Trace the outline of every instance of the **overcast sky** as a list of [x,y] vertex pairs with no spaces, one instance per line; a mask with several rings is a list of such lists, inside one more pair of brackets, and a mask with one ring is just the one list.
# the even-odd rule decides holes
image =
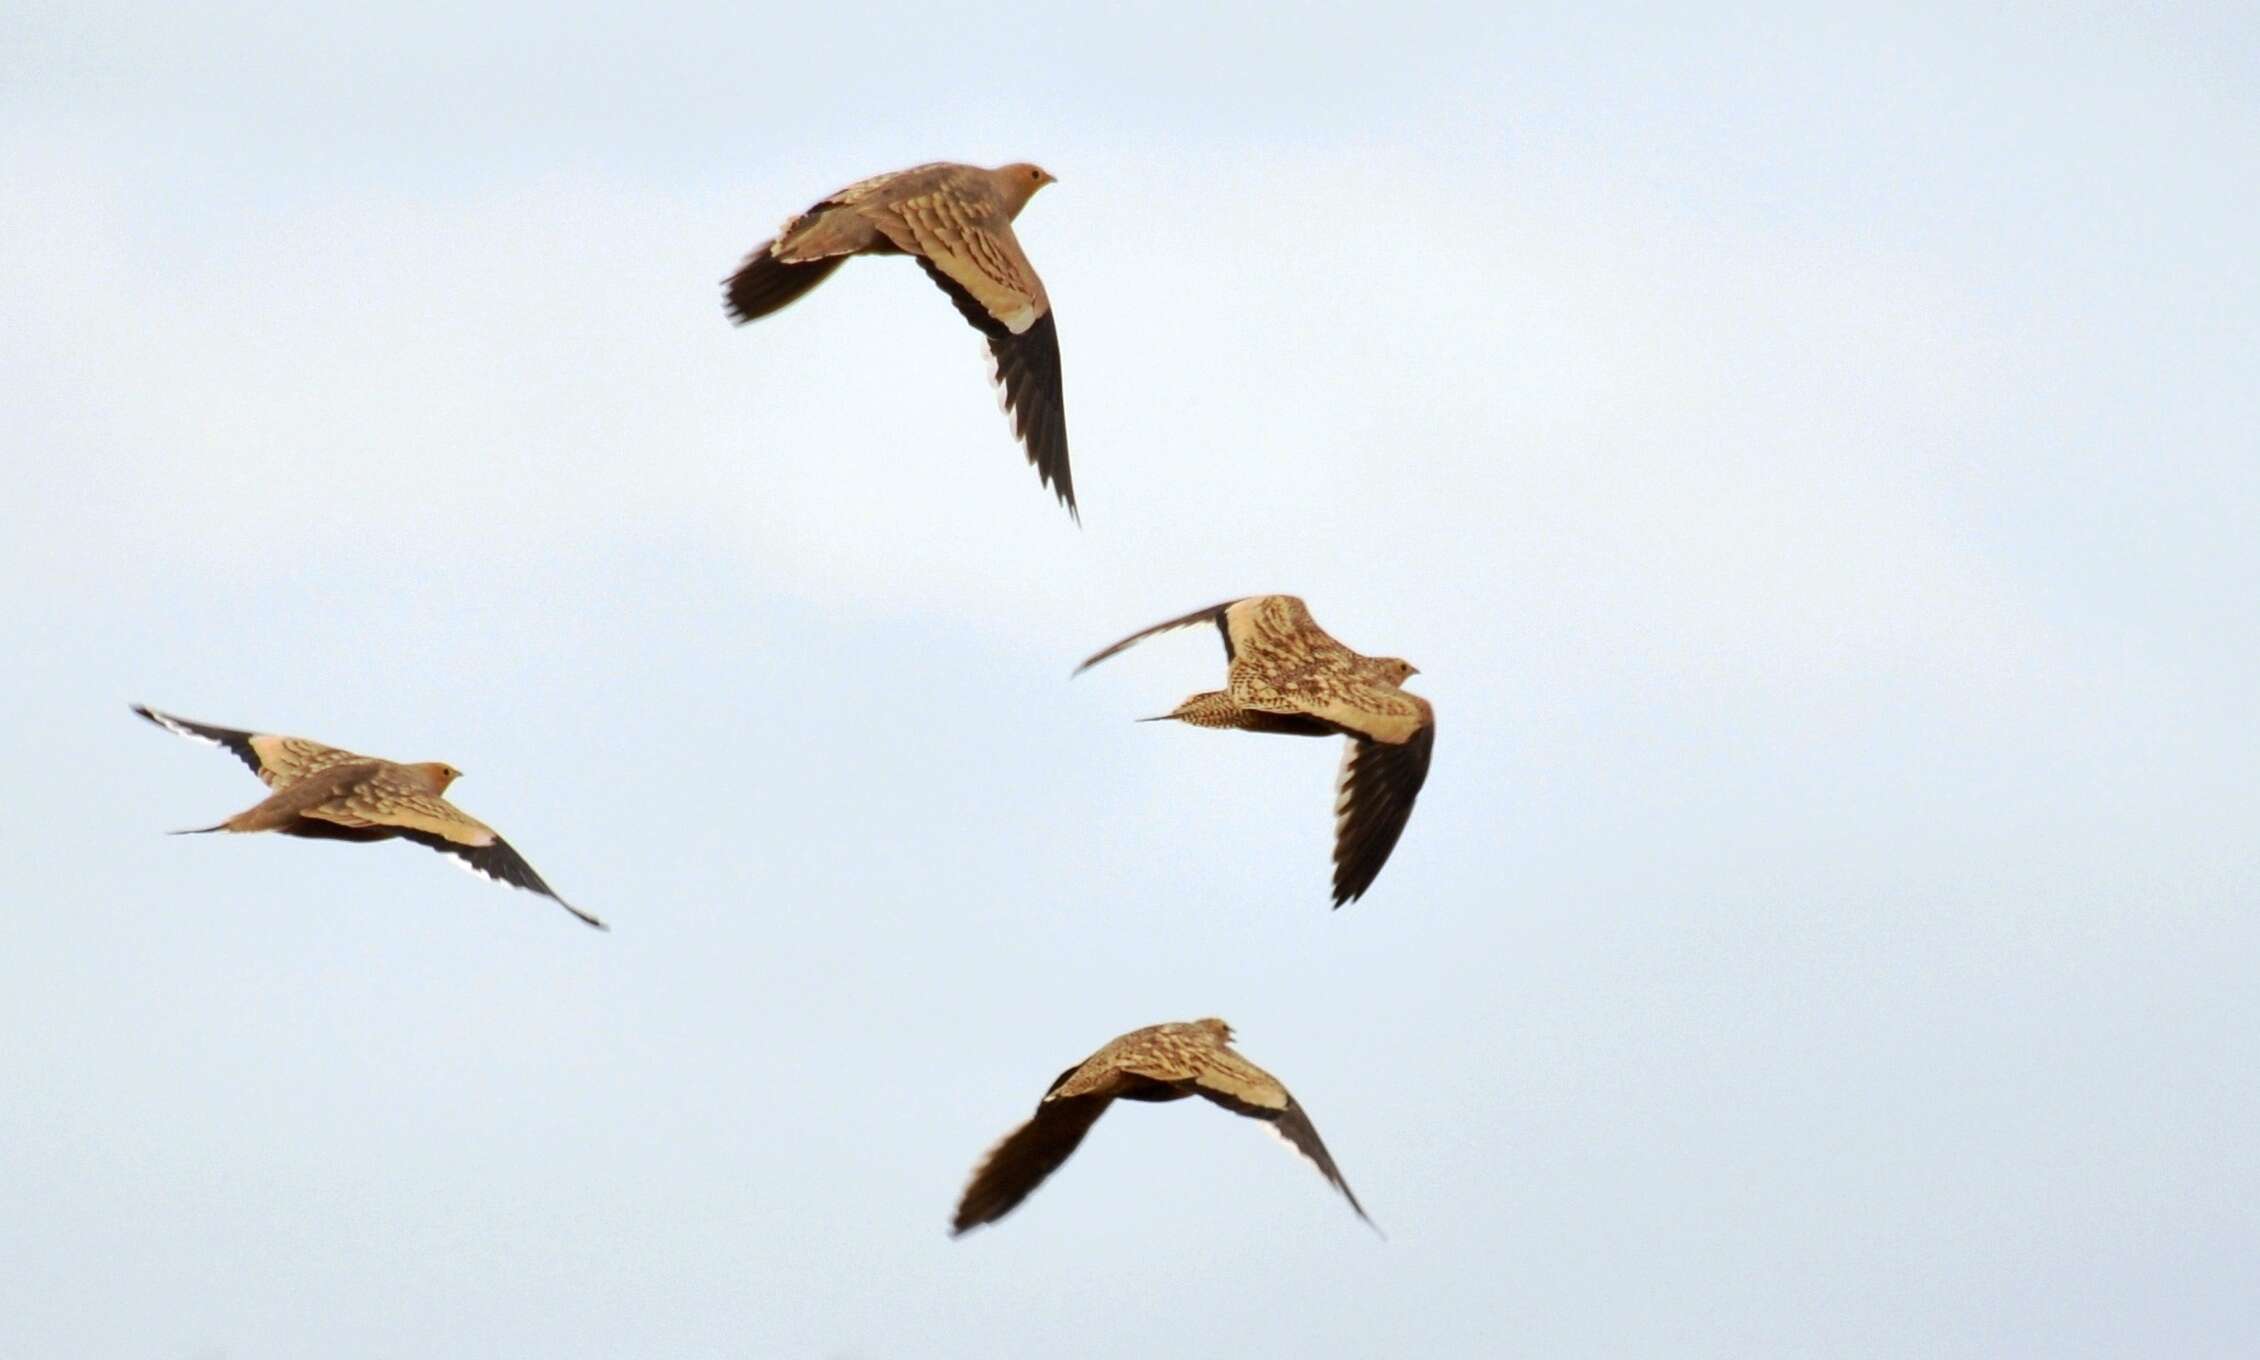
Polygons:
[[[1989,19],[1617,10],[1038,11],[390,5],[363,14],[18,1],[0,19],[0,625],[7,790],[0,794],[0,1355],[186,1360],[322,1357],[2229,1356],[2260,1350],[2260,644],[2259,26],[2249,10],[2030,7]],[[1036,484],[987,391],[980,339],[905,261],[859,261],[789,312],[733,330],[717,282],[788,213],[861,176],[932,158],[1041,161],[1059,177],[1019,221],[1058,312],[1081,529]],[[1222,677],[1213,634],[1170,635],[1070,684],[1075,660],[1134,627],[1224,598],[1294,591],[1350,645],[1413,659],[1440,719],[1435,771],[1397,854],[1363,902],[1326,910],[1334,744],[1133,724]],[[1129,1027],[1211,1014],[1298,1094],[1387,1240],[1254,1128],[1204,1104],[1121,1107],[1015,1215],[954,1242],[945,1225],[968,1170],[1063,1068]],[[466,770],[454,792],[612,934],[407,847],[163,836],[254,802],[246,770],[133,719],[128,702]]]

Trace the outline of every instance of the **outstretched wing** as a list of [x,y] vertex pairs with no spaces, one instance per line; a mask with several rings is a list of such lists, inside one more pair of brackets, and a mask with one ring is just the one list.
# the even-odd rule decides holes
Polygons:
[[141,704],[133,704],[132,711],[154,724],[185,738],[224,749],[235,755],[256,774],[263,774],[262,761],[252,745],[255,733],[200,723],[170,715]]
[[963,281],[963,275],[980,271],[950,268],[949,264],[921,255],[918,262],[955,305],[962,316],[986,337],[994,369],[993,378],[1002,391],[1004,406],[1013,421],[1014,432],[1042,481],[1079,520],[1074,498],[1065,425],[1060,357],[1055,322],[1047,301],[1041,302],[1041,310],[1018,331],[994,309],[1008,307],[1011,315],[1022,315],[1026,304],[1017,293],[1008,292],[996,301],[985,301]]
[[543,895],[594,928],[608,929],[600,919],[563,900],[513,847],[491,828],[439,797],[407,786],[387,771],[356,785],[341,798],[304,812],[303,816],[346,826],[377,826],[394,828],[400,836],[450,856],[462,867],[491,881]]
[[1009,217],[986,187],[957,173],[932,178],[922,190],[890,198],[871,221],[898,248],[916,257],[968,322],[986,337],[1006,408],[1030,462],[1071,513],[1076,513],[1067,443],[1057,332],[1044,286],[1018,242]]
[[1316,1169],[1333,1186],[1342,1193],[1361,1218],[1370,1221],[1305,1113],[1279,1081],[1231,1049],[1219,1048],[1205,1054],[1200,1070],[1191,1081],[1194,1092],[1232,1112],[1263,1121],[1267,1128]]
[[1161,633],[1206,622],[1217,622],[1226,649],[1228,661],[1234,656],[1234,645],[1229,629],[1223,624],[1227,611],[1242,601],[1226,601],[1149,627],[1126,637],[1093,654],[1078,665],[1074,673],[1078,674],[1146,639]]
[[369,758],[303,738],[243,731],[196,722],[136,704],[133,711],[151,722],[181,736],[225,749],[239,758],[270,787],[277,788],[290,784],[317,770]]
[[848,257],[843,254],[806,261],[785,261],[774,256],[772,241],[751,252],[737,272],[725,281],[725,308],[733,323],[742,324],[771,314],[793,303],[827,279]]
[[1097,1094],[1069,1097],[1047,1097],[1032,1118],[994,1146],[974,1173],[961,1198],[952,1222],[952,1236],[997,1220],[1014,1209],[1071,1155],[1110,1102],[1109,1098]]
[[1009,218],[992,194],[975,191],[945,175],[922,191],[891,198],[870,220],[895,246],[928,262],[931,274],[962,291],[970,301],[958,303],[969,321],[987,331],[992,324],[1015,336],[1027,334],[1050,307],[1042,283],[1019,245]]
[[1390,743],[1354,736],[1346,745],[1337,785],[1334,904],[1337,908],[1362,896],[1374,881],[1401,836],[1429,770],[1435,731],[1432,717],[1402,743]]
[[1299,1104],[1291,1101],[1286,1111],[1266,1123],[1265,1127],[1317,1170],[1335,1188],[1342,1193],[1359,1217],[1371,1225],[1372,1221],[1345,1180],[1308,1117]]

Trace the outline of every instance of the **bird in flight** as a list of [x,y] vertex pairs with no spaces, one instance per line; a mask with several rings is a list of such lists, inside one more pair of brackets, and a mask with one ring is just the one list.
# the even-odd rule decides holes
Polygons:
[[1264,594],[1227,602],[1161,623],[1116,642],[1082,662],[1076,674],[1157,633],[1213,621],[1222,635],[1228,660],[1226,689],[1193,695],[1168,714],[1148,721],[1176,720],[1203,727],[1310,736],[1342,735],[1348,738],[1337,781],[1334,907],[1356,900],[1370,888],[1401,835],[1429,769],[1436,723],[1430,702],[1399,687],[1418,669],[1400,658],[1362,656],[1319,628],[1301,598]]
[[1054,1080],[1031,1118],[992,1148],[970,1179],[953,1219],[952,1236],[1003,1218],[1064,1163],[1113,1100],[1168,1102],[1198,1095],[1238,1114],[1259,1120],[1343,1194],[1359,1217],[1371,1224],[1303,1110],[1281,1082],[1231,1049],[1232,1028],[1222,1019],[1151,1025],[1119,1036]]
[[136,704],[132,710],[152,723],[187,738],[226,749],[247,764],[274,792],[263,801],[215,825],[177,834],[278,832],[301,837],[365,842],[402,837],[452,856],[462,867],[493,881],[544,895],[592,927],[608,929],[600,919],[562,900],[508,843],[489,827],[455,807],[441,796],[461,772],[442,762],[404,764],[360,755],[302,738],[242,731],[197,723]]
[[1012,223],[1036,191],[1056,180],[1038,165],[1015,163],[991,169],[952,163],[930,163],[864,180],[838,191],[785,222],[773,239],[756,248],[726,284],[726,311],[739,325],[768,315],[793,302],[821,283],[851,255],[910,254],[943,290],[966,320],[985,336],[1015,432],[1041,479],[1078,520],[1068,459],[1057,334],[1047,292],[1014,235]]

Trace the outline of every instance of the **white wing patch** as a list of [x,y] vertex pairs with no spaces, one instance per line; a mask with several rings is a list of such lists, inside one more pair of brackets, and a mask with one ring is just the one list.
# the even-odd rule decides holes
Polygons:
[[1310,1166],[1331,1182],[1331,1178],[1317,1160],[1298,1146],[1280,1129],[1275,1121],[1266,1119],[1258,1120],[1266,1133],[1298,1159]]
[[1273,1121],[1263,1120],[1263,1127],[1270,1136],[1286,1148],[1299,1160],[1312,1167],[1334,1188],[1343,1194],[1360,1219],[1385,1240],[1387,1236],[1366,1213],[1346,1185],[1330,1172],[1314,1157],[1295,1144]]
[[158,710],[144,706],[143,711],[165,729],[191,741],[217,748],[225,749],[225,744],[219,740],[194,730],[175,717]]
[[481,868],[473,863],[464,855],[451,848],[444,854],[447,859],[465,872],[481,880],[507,886],[516,886],[509,883],[498,874]]
[[1011,415],[1008,392],[1001,369],[1001,360],[995,349],[984,337],[980,342],[982,357],[995,398],[999,413],[1008,417]]

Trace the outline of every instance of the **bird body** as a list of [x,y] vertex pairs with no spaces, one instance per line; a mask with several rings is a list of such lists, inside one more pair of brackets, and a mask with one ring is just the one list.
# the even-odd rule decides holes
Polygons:
[[1045,287],[1017,241],[1011,224],[1035,193],[1055,178],[1028,162],[988,168],[937,161],[858,181],[788,219],[771,240],[756,248],[726,284],[726,311],[740,324],[772,314],[802,297],[853,255],[911,255],[944,291],[967,321],[985,335],[1015,430],[1043,484],[1052,488],[1072,515],[1076,513],[1064,421],[1057,336]]
[[198,833],[277,833],[308,838],[368,841],[402,837],[448,854],[479,876],[546,896],[589,925],[604,930],[604,922],[562,900],[512,847],[488,826],[460,810],[442,796],[462,772],[443,762],[400,763],[369,757],[302,738],[229,729],[191,721],[136,704],[136,714],[183,737],[229,749],[275,791],[259,803]]
[[1083,661],[1078,673],[1160,632],[1213,622],[1223,638],[1228,660],[1226,688],[1193,695],[1164,717],[1197,726],[1305,736],[1340,735],[1349,738],[1337,782],[1334,906],[1358,899],[1370,887],[1400,837],[1428,772],[1436,722],[1429,701],[1400,687],[1417,669],[1401,658],[1365,656],[1349,648],[1318,627],[1301,598],[1287,595],[1262,595],[1226,602],[1171,619],[1126,637]]
[[1219,1018],[1151,1025],[1119,1036],[1054,1080],[1031,1119],[997,1144],[977,1168],[962,1197],[953,1222],[953,1236],[1008,1214],[1069,1157],[1111,1101],[1173,1102],[1198,1095],[1239,1114],[1262,1121],[1341,1192],[1361,1218],[1367,1217],[1305,1114],[1283,1084],[1230,1047],[1232,1028]]

